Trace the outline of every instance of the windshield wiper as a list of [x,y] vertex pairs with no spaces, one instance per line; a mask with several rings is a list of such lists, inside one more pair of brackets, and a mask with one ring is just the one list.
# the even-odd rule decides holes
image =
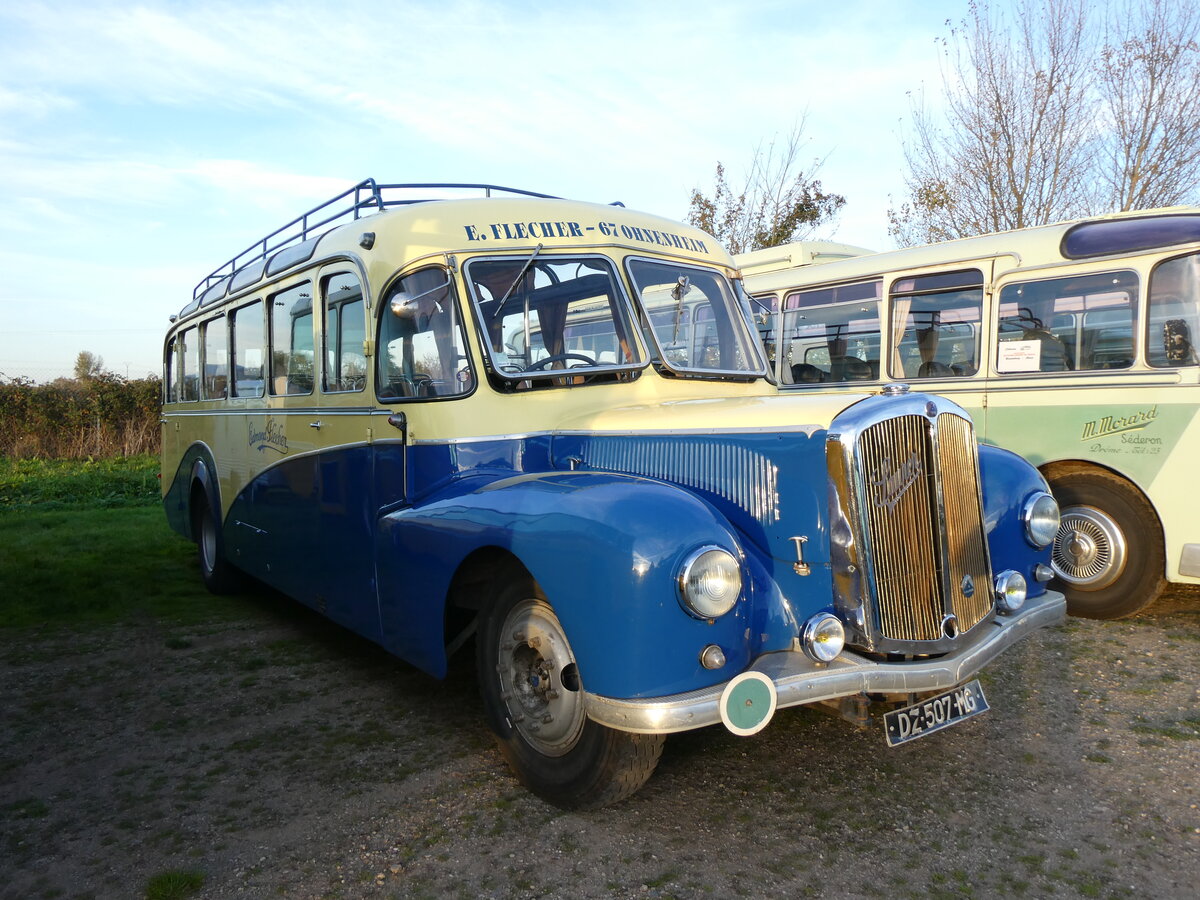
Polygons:
[[526,275],[530,267],[536,259],[543,248],[543,245],[539,243],[531,255],[525,262],[520,272],[507,290],[497,304],[492,316],[493,321],[499,316],[506,302]]

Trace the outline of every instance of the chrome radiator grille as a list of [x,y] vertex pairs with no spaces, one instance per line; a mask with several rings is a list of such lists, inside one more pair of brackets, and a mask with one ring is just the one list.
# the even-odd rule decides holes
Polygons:
[[870,596],[863,599],[874,604],[876,633],[870,636],[870,644],[896,642],[936,642],[948,640],[978,624],[992,609],[990,569],[982,516],[975,442],[971,422],[958,414],[943,413],[936,415],[902,415],[881,420],[861,430],[855,449],[854,475],[861,480],[858,491],[861,540],[870,574]]

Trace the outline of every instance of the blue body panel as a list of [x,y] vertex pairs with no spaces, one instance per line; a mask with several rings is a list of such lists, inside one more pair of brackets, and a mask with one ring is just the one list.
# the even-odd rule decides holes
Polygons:
[[980,444],[979,454],[985,521],[993,570],[997,574],[1006,569],[1014,569],[1026,578],[1029,597],[1040,596],[1048,587],[1034,578],[1034,571],[1039,563],[1049,565],[1049,550],[1034,548],[1025,538],[1026,531],[1021,516],[1024,505],[1029,497],[1039,491],[1049,492],[1049,487],[1039,471],[1017,454],[994,446]]
[[[436,676],[446,672],[446,598],[458,568],[479,551],[498,549],[520,560],[546,594],[567,631],[588,691],[614,698],[660,697],[716,685],[741,672],[763,652],[789,649],[809,616],[833,608],[825,431],[761,433],[597,435],[567,433],[441,444],[388,442],[348,446],[289,458],[263,471],[234,499],[224,523],[226,545],[236,565]],[[992,569],[1021,571],[1035,596],[1046,590],[1031,574],[1048,555],[1026,543],[1019,511],[1030,494],[1046,487],[1038,471],[1014,454],[984,445],[979,452]],[[680,603],[676,577],[686,556],[708,544],[726,549],[743,560],[744,598],[731,613],[713,622],[694,618]],[[700,652],[710,643],[722,647],[727,664],[713,671],[699,665]],[[190,483],[182,466],[167,499],[168,514],[184,505],[175,488]],[[809,575],[797,574],[795,537],[803,537]],[[205,449],[198,448],[184,462],[212,465]]]

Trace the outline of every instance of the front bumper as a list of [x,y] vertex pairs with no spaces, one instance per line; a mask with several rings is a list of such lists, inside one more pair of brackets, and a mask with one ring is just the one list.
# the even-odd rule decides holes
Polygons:
[[[967,680],[1013,644],[1039,628],[1064,622],[1067,602],[1061,593],[1049,591],[1030,600],[1013,616],[994,616],[978,626],[970,642],[941,657],[898,662],[869,660],[848,650],[830,664],[815,663],[802,651],[773,652],[758,658],[750,668],[768,677],[775,685],[778,709],[864,693],[900,695],[945,690]],[[588,718],[614,729],[638,733],[675,733],[722,722],[720,703],[726,682],[703,689],[667,697],[632,699],[614,699],[584,692]]]

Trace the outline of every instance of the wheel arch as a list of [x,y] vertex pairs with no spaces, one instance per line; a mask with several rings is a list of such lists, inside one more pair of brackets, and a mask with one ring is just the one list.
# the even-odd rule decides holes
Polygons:
[[460,562],[451,579],[445,598],[443,618],[443,641],[448,659],[452,658],[476,632],[481,617],[496,601],[503,585],[512,579],[524,576],[532,578],[532,574],[512,552],[500,546],[488,545],[474,550]]
[[1060,479],[1075,474],[1101,473],[1119,480],[1142,498],[1150,508],[1158,525],[1160,541],[1163,537],[1163,524],[1155,505],[1141,485],[1126,474],[1109,466],[1094,461],[1078,459],[1063,459],[1044,463],[1037,467],[1052,488],[1056,478]]
[[592,690],[612,696],[634,696],[645,690],[661,695],[706,686],[724,676],[701,669],[698,657],[708,642],[725,646],[728,666],[736,671],[749,657],[753,585],[747,584],[747,600],[726,616],[711,622],[688,614],[677,596],[677,577],[682,560],[698,546],[716,545],[741,556],[743,545],[735,530],[716,509],[690,491],[657,481],[615,473],[553,473],[516,477],[467,494],[444,497],[424,507],[402,509],[384,516],[377,531],[377,582],[385,647],[436,677],[445,677],[449,651],[457,651],[470,634],[463,635],[491,597],[515,576],[528,575],[558,615]]
[[220,489],[209,458],[208,452],[193,459],[189,477],[188,504],[186,519],[189,530],[189,537],[194,541],[198,540],[198,536],[195,532],[196,514],[200,508],[198,501],[202,498],[214,515],[218,530],[222,523],[220,496]]
[[1069,614],[1102,619],[1123,618],[1137,613],[1155,600],[1167,582],[1166,532],[1160,514],[1148,495],[1136,481],[1108,466],[1077,460],[1064,460],[1042,465],[1041,471],[1050,484],[1063,511],[1063,522],[1053,544],[1052,562],[1059,587],[1067,596]]

